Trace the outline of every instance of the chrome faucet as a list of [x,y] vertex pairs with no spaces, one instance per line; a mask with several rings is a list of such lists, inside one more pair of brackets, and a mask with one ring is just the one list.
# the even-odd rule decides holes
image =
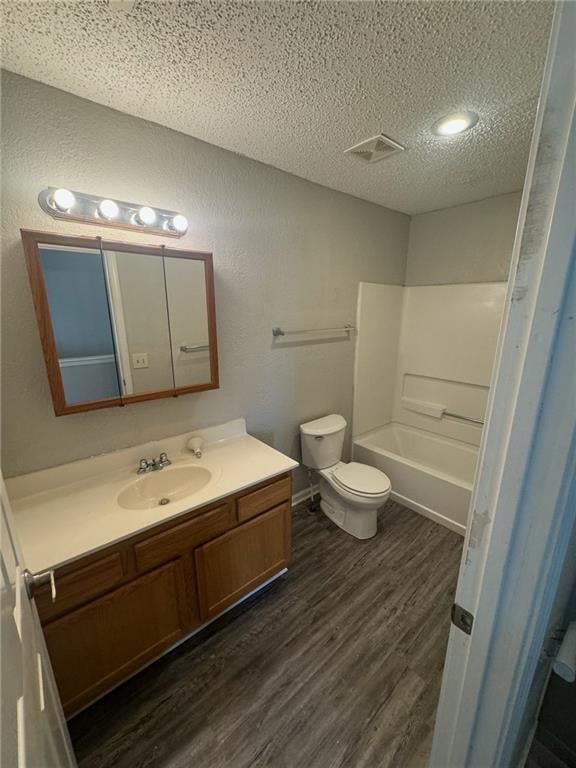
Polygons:
[[159,457],[149,460],[143,457],[139,462],[139,466],[137,470],[138,475],[160,470],[172,463],[166,452],[161,452]]

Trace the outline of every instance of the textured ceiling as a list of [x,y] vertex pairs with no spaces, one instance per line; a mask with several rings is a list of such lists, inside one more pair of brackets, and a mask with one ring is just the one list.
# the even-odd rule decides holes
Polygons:
[[[3,2],[3,67],[108,106],[156,122],[319,183],[412,214],[515,190],[522,186],[552,11],[551,3],[488,0],[367,2],[247,2],[231,0],[109,2],[105,0],[70,2]],[[381,131],[406,146],[406,151],[371,166],[343,154],[344,149]],[[429,128],[443,113],[468,108],[480,113],[480,123],[467,134],[447,139],[433,136]]]

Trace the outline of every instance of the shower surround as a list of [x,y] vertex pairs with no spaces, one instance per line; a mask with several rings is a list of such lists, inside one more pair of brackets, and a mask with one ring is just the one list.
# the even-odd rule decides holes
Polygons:
[[506,291],[506,282],[403,287],[368,283],[360,283],[357,317],[358,334],[355,364],[353,453],[354,459],[378,467],[389,476],[392,484],[392,498],[459,533],[465,533],[470,500],[490,382]]

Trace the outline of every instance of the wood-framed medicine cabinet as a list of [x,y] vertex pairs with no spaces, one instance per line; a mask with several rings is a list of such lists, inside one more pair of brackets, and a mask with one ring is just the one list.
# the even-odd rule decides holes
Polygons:
[[100,238],[66,236],[22,229],[21,234],[37,320],[56,416],[215,389],[219,386],[213,267],[211,254],[104,240]]

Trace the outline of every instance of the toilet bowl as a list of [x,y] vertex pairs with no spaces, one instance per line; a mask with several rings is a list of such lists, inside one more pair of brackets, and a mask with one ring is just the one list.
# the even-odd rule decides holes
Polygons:
[[318,473],[321,502],[320,506],[325,515],[344,530],[359,539],[373,538],[377,531],[377,511],[389,497],[391,486],[389,478],[381,471],[373,467],[356,462],[344,463],[341,459],[346,421],[342,416],[334,414],[300,425],[303,463]]
[[[378,469],[355,462],[348,463],[339,462],[335,467],[318,470],[321,500],[320,505],[323,513],[343,529],[358,539],[372,538],[377,532],[377,511],[388,499],[391,487],[388,477]],[[349,477],[358,477],[357,481],[351,481]],[[380,490],[376,492],[372,491],[376,486]],[[367,488],[372,490],[360,490]],[[342,477],[348,479],[343,481]]]

